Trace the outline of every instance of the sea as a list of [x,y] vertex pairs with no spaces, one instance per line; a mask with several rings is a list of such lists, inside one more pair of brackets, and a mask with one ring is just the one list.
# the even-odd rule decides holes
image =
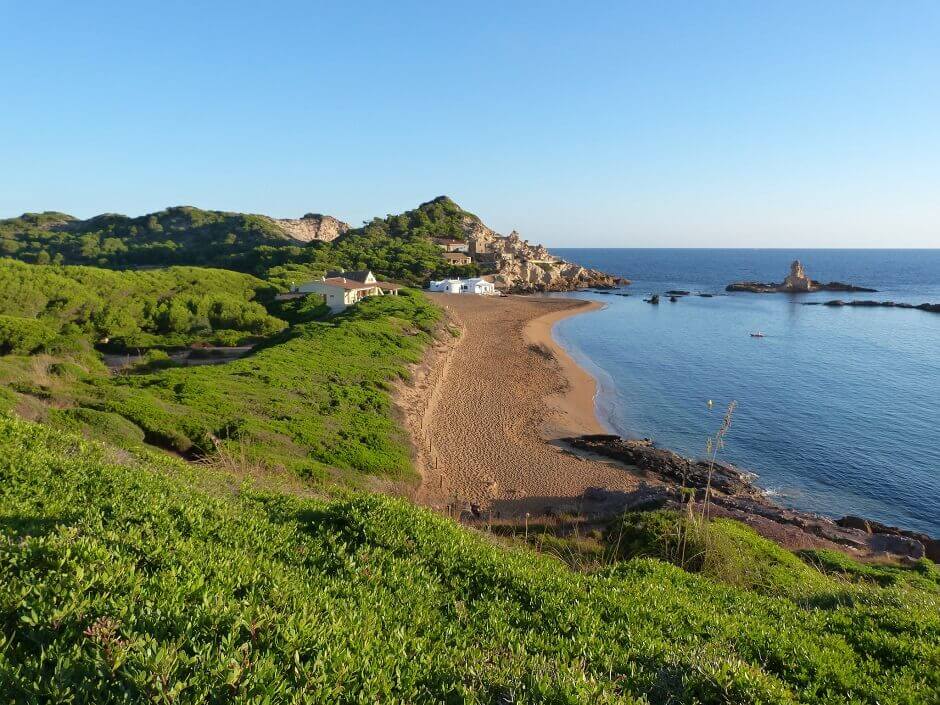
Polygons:
[[[599,418],[611,431],[630,438],[651,438],[659,445],[693,457],[705,456],[706,439],[717,431],[730,402],[737,402],[720,458],[757,474],[757,483],[780,504],[833,517],[853,514],[940,537],[940,315],[917,310],[805,306],[808,302],[858,298],[911,303],[940,303],[940,250],[553,249],[561,258],[633,280],[624,295],[583,292],[570,295],[601,302],[603,309],[561,320],[552,334],[598,381],[596,404]],[[877,289],[878,293],[749,294],[724,292],[725,285],[738,280],[781,282],[796,258],[814,280],[847,282]],[[686,296],[673,303],[664,295],[659,306],[643,302],[646,297],[669,290],[684,290],[713,297]]]

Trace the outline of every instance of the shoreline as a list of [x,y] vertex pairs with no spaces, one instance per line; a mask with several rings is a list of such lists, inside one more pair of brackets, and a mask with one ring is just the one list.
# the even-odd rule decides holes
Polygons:
[[[564,318],[602,308],[601,303],[575,298],[520,296],[496,298],[451,294],[430,295],[445,311],[443,330],[410,382],[399,385],[395,398],[413,442],[415,463],[422,481],[412,495],[413,501],[469,520],[517,520],[529,516],[569,516],[602,521],[630,509],[657,506],[681,506],[677,468],[686,468],[695,461],[639,441],[626,441],[606,430],[595,405],[598,381],[552,336],[553,326]],[[847,526],[820,516],[780,506],[730,468],[726,491],[713,494],[713,516],[726,516],[744,522],[760,534],[791,549],[828,548],[864,556],[887,553],[915,558],[924,553],[924,537],[934,552],[940,547],[935,540],[856,518]]]
[[[847,515],[839,519],[780,504],[769,490],[754,483],[760,475],[725,462],[720,462],[725,478],[731,485],[741,485],[737,490],[717,493],[717,515],[733,518],[749,525],[763,535],[785,545],[799,546],[806,541],[796,538],[791,530],[781,531],[767,524],[767,520],[787,526],[794,526],[814,536],[836,544],[843,550],[847,547],[876,554],[888,552],[886,548],[894,548],[894,554],[917,557],[918,549],[910,544],[910,538],[923,544],[925,554],[940,561],[940,540],[925,534],[854,515]],[[656,447],[653,442],[630,440],[610,430],[594,433],[574,434],[563,439],[567,444],[621,460],[626,468],[630,465],[643,467],[647,456],[656,454],[669,460],[688,461],[694,465],[703,461],[681,455],[667,448]],[[579,375],[590,378],[592,399],[596,400],[600,383],[578,363],[562,344],[553,340],[554,344],[577,371],[571,379],[576,385]],[[611,428],[600,416],[597,406],[592,403],[596,425]],[[621,443],[631,448],[625,455],[621,447],[611,450],[603,447]],[[549,335],[554,324],[568,316],[560,316],[549,326]],[[592,443],[591,437],[611,439]]]
[[549,440],[575,435],[574,428],[583,428],[582,433],[608,433],[609,428],[598,415],[596,402],[600,387],[598,380],[574,359],[573,355],[554,337],[553,331],[556,324],[568,318],[605,308],[602,303],[587,300],[562,297],[553,297],[566,300],[584,302],[581,306],[547,314],[530,320],[523,330],[524,337],[530,345],[542,345],[551,350],[559,366],[559,370],[567,385],[564,393],[545,399],[567,422],[559,427],[546,425],[544,429]]

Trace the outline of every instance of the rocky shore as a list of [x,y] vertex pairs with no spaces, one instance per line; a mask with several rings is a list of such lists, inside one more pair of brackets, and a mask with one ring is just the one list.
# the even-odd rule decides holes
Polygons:
[[877,292],[875,289],[839,282],[823,283],[809,278],[799,260],[795,260],[791,265],[790,272],[782,283],[766,283],[750,281],[736,282],[728,285],[725,290],[729,292],[772,293],[809,293],[819,291],[842,292]]
[[697,502],[703,501],[711,473],[711,515],[729,517],[747,524],[766,537],[794,548],[826,545],[863,554],[890,554],[909,559],[929,558],[940,562],[940,541],[921,533],[908,531],[855,516],[847,516],[837,520],[780,506],[768,498],[754,483],[755,476],[725,463],[717,463],[711,468],[707,462],[692,460],[666,449],[657,448],[648,440],[628,440],[616,435],[595,434],[564,438],[565,442],[574,449],[616,460],[651,480],[644,493],[629,497],[601,488],[589,488],[584,494],[585,508],[600,515],[616,511],[667,506],[678,508],[683,500],[682,487],[694,493]]
[[849,307],[879,307],[905,309],[911,309],[934,313],[940,313],[940,304],[924,303],[919,305],[907,303],[898,303],[891,301],[855,300],[849,301],[835,300],[824,302],[806,302],[801,305],[808,306]]
[[[502,235],[488,227],[475,214],[463,213],[459,222],[459,241],[466,244],[463,251],[500,290],[510,293],[564,292],[590,288],[609,290],[629,285],[629,280],[566,261],[553,255],[543,245],[525,240],[515,231]],[[447,198],[441,197],[430,203]]]

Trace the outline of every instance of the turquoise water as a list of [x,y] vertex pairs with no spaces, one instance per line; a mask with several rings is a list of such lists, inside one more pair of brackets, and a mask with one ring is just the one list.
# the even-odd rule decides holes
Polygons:
[[[632,437],[651,437],[659,444],[692,456],[703,456],[706,437],[718,427],[726,405],[736,399],[738,405],[723,458],[758,473],[760,484],[784,504],[829,515],[856,514],[940,536],[940,315],[915,310],[802,306],[801,302],[851,298],[940,303],[940,251],[838,251],[557,249],[564,258],[631,278],[630,297],[584,293],[574,295],[606,304],[602,310],[563,320],[555,327],[554,336],[599,379],[598,410],[603,421],[615,432]],[[724,295],[723,286],[735,280],[781,281],[791,260],[798,257],[814,279],[846,281],[879,289],[878,294]],[[654,306],[642,302],[646,294],[671,289],[715,293],[715,298],[688,297]],[[766,338],[750,338],[749,331],[762,330]]]

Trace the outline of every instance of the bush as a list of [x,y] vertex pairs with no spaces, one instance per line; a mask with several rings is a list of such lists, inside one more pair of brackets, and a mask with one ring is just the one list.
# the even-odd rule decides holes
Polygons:
[[0,315],[0,355],[14,354],[27,355],[41,350],[56,337],[56,330],[47,321],[4,315]]
[[747,526],[729,519],[704,520],[698,517],[667,510],[628,512],[607,530],[607,540],[616,548],[619,559],[649,556],[670,562],[689,571],[701,573],[727,584],[768,593],[796,592],[818,584],[820,576],[791,552],[760,536]]

